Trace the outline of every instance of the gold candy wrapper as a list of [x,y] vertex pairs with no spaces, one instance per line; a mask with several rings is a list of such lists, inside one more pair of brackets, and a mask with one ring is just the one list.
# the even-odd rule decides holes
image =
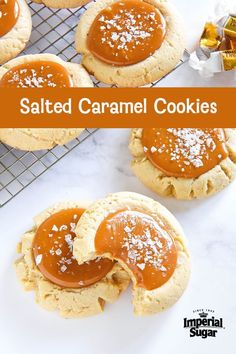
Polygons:
[[236,69],[236,50],[231,50],[227,51],[219,52],[220,56],[221,54],[223,69],[225,71],[227,71]]
[[231,50],[236,50],[236,38],[231,38],[233,39],[229,39],[229,46]]
[[205,25],[203,33],[200,40],[200,47],[202,48],[206,48],[210,50],[214,50],[218,49],[220,45],[222,40],[222,36],[220,35],[219,30],[217,25],[211,22],[207,22]]
[[224,25],[224,31],[225,35],[232,39],[233,38],[235,38],[236,40],[236,16],[230,15],[227,19]]
[[236,44],[236,16],[230,14],[227,18],[219,20],[216,23],[212,22],[207,22],[205,25],[204,30],[200,39],[200,47],[205,53],[210,55],[210,53],[219,50],[227,50],[234,49]]

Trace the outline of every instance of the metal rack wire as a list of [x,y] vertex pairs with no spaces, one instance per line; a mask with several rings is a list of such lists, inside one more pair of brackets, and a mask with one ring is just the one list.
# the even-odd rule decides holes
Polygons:
[[[63,146],[57,146],[50,150],[46,150],[34,152],[26,152],[17,150],[0,143],[0,207],[4,205],[52,166],[93,133],[97,129],[86,129],[78,138]],[[28,2],[31,12],[33,25],[32,34],[28,45],[22,54],[51,53],[61,57],[61,59],[78,63],[81,61],[81,57],[76,51],[74,47],[74,34],[79,18],[86,9],[86,5],[79,9],[67,9],[55,10],[32,2]],[[189,55],[187,51],[185,51],[183,58],[174,70],[185,62]],[[110,87],[100,82],[93,78],[95,87]],[[149,85],[151,87],[158,86],[158,83],[163,79]]]
[[16,195],[24,189],[36,179],[81,143],[94,133],[98,129],[85,129],[81,135],[77,138],[62,146],[56,146],[49,150],[44,150],[31,152],[21,151],[10,147],[4,144],[0,144],[0,206],[2,206],[12,199]]

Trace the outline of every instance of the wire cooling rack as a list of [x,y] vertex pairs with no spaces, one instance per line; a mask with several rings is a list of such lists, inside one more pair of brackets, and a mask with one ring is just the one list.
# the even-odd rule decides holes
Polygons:
[[[97,129],[86,129],[78,138],[63,146],[57,146],[50,150],[45,150],[34,152],[25,152],[17,150],[0,143],[0,207],[4,205],[52,166],[92,134]],[[76,9],[64,9],[58,10],[49,8],[32,2],[28,2],[31,12],[33,25],[32,34],[28,45],[22,54],[28,54],[49,53],[57,55],[66,61],[70,61],[78,63],[81,61],[81,57],[76,51],[74,47],[74,42],[75,30],[80,17],[86,9],[86,6]],[[96,87],[111,87],[98,81],[93,76],[93,82]],[[174,70],[188,59],[189,53],[185,50],[183,58]],[[158,86],[158,81],[147,86],[153,87]]]
[[57,162],[60,160],[82,142],[92,135],[97,129],[92,129],[86,128],[79,137],[62,146],[56,146],[49,150],[44,150],[31,152],[21,151],[10,147],[4,144],[0,144],[0,207],[4,205],[46,171]]

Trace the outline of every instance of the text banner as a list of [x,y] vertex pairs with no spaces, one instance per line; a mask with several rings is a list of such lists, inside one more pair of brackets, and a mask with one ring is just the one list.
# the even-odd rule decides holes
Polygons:
[[236,88],[128,88],[119,88],[115,89],[107,88],[96,89],[90,88],[56,89],[0,89],[1,113],[0,128],[45,128],[114,127],[119,128],[128,127],[235,127],[236,122],[234,109],[236,97]]

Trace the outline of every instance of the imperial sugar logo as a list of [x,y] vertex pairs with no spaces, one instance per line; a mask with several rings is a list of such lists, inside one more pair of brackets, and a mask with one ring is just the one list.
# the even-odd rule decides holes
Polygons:
[[214,310],[208,310],[199,309],[193,311],[193,318],[184,318],[184,328],[188,330],[189,332],[190,337],[199,337],[205,339],[209,337],[216,337],[216,334],[217,336],[219,330],[225,329],[223,322],[223,318],[220,318],[216,317],[215,312]]

